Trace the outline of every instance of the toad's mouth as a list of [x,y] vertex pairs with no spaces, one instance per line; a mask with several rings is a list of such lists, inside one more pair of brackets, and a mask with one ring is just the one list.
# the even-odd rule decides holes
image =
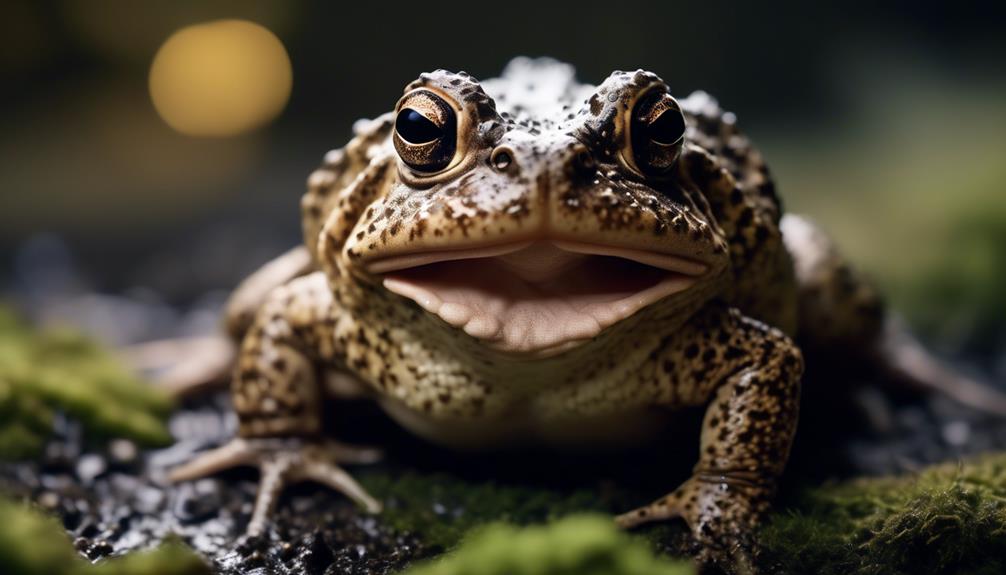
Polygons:
[[707,270],[706,264],[676,255],[634,249],[560,241],[537,241],[462,250],[437,251],[403,255],[371,262],[367,271],[384,275],[383,284],[389,291],[413,300],[430,312],[500,352],[542,357],[556,354],[591,338],[650,304],[691,287]]

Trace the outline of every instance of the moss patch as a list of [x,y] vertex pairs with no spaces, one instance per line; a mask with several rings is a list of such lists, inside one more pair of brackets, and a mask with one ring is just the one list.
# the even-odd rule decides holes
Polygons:
[[20,575],[199,575],[210,573],[208,566],[196,554],[180,543],[170,541],[151,551],[135,553],[91,564],[76,553],[63,528],[57,521],[22,505],[0,499],[0,554],[3,572]]
[[643,542],[631,538],[617,529],[607,516],[578,515],[568,517],[545,526],[518,528],[503,524],[494,524],[480,529],[467,538],[454,553],[405,571],[407,575],[637,575],[688,575],[694,572],[689,564],[658,558]]
[[[596,489],[583,488],[567,491],[527,485],[510,485],[493,482],[473,482],[445,473],[426,474],[415,472],[392,474],[377,471],[361,470],[357,477],[369,491],[386,503],[380,519],[397,530],[413,532],[420,535],[424,543],[435,548],[452,549],[475,528],[497,522],[524,525],[546,522],[583,512],[613,513],[633,508],[634,495],[626,490],[613,488],[600,492]],[[654,541],[666,541],[676,532],[679,536],[683,529],[680,525],[667,523],[654,526],[645,531],[645,538]]]
[[598,510],[596,495],[585,490],[564,494],[539,488],[501,485],[493,482],[479,483],[468,482],[447,474],[435,474],[407,473],[395,476],[378,472],[374,473],[363,471],[360,475],[360,481],[368,490],[388,503],[381,518],[396,529],[420,534],[426,544],[447,549],[452,548],[472,529],[488,523],[499,521],[521,524],[546,521],[577,511]]
[[[938,465],[909,476],[858,479],[811,488],[780,502],[760,535],[765,550],[759,562],[766,572],[816,575],[981,574],[1006,572],[1006,453],[962,463]],[[395,528],[414,532],[427,544],[468,556],[468,546],[492,548],[492,543],[472,544],[465,534],[500,520],[513,525],[498,540],[514,536],[516,526],[556,521],[587,510],[607,514],[630,508],[633,494],[614,489],[605,493],[595,489],[564,491],[465,480],[448,474],[387,474],[376,470],[360,472],[360,480],[388,504],[381,518]],[[663,551],[680,549],[684,526],[679,522],[665,522],[626,535],[627,539]],[[430,573],[465,573],[470,559],[458,559],[458,572],[445,558],[445,571],[416,571],[422,575]],[[540,536],[547,540],[546,532],[530,529],[526,537]]]
[[786,573],[847,574],[989,574],[1006,572],[1006,455],[999,454],[964,464],[946,464],[932,467],[916,475],[906,477],[863,479],[808,490],[799,499],[794,510],[776,512],[761,534],[771,562]]
[[52,427],[53,413],[61,410],[81,422],[89,438],[126,437],[148,446],[169,444],[171,439],[163,421],[172,406],[167,396],[133,376],[102,348],[79,334],[67,331],[36,332],[27,328],[8,310],[0,306],[0,460],[24,459],[38,454]]

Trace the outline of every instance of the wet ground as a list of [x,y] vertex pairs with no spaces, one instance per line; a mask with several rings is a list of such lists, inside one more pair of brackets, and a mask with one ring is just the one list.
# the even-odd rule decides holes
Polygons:
[[414,535],[392,531],[376,518],[359,513],[352,504],[320,489],[296,489],[280,504],[275,516],[275,529],[257,541],[242,536],[250,514],[256,486],[254,473],[237,471],[216,477],[171,486],[164,478],[165,470],[191,456],[199,449],[222,441],[232,434],[224,398],[218,397],[178,411],[170,424],[179,440],[172,448],[140,454],[130,442],[119,440],[100,450],[84,448],[77,425],[64,420],[41,462],[0,466],[0,490],[31,499],[59,515],[81,554],[93,559],[150,547],[174,534],[211,560],[220,574],[257,573],[388,573],[399,569],[408,562],[431,553]]

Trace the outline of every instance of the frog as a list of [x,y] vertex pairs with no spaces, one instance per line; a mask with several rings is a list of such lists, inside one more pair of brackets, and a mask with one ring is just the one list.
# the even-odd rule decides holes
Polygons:
[[238,422],[237,438],[173,469],[170,479],[183,482],[236,466],[257,466],[262,476],[247,533],[262,534],[283,487],[294,481],[315,481],[344,494],[374,514],[383,507],[342,466],[377,461],[380,450],[340,442],[322,432],[339,411],[326,408],[326,398],[366,397],[406,430],[430,442],[461,450],[527,445],[565,446],[639,440],[685,410],[702,410],[699,458],[690,477],[666,495],[614,518],[625,529],[656,521],[682,519],[703,549],[731,550],[748,540],[770,508],[797,429],[805,346],[879,359],[927,388],[940,389],[969,404],[1006,411],[1001,395],[950,373],[893,324],[881,297],[811,218],[786,213],[762,154],[714,98],[701,90],[677,99],[664,79],[647,70],[615,71],[596,86],[578,81],[571,65],[550,59],[516,58],[498,78],[480,81],[468,73],[436,70],[409,82],[391,112],[355,123],[353,139],[327,155],[310,177],[300,205],[304,242],[254,274],[235,291],[225,316],[235,347],[230,394]]

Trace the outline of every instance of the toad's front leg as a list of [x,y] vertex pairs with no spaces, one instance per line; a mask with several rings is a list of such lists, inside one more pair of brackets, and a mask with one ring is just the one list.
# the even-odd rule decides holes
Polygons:
[[700,459],[690,479],[668,495],[648,505],[619,516],[616,521],[628,528],[649,521],[680,517],[686,521],[696,538],[714,559],[727,557],[734,563],[744,556],[754,528],[767,509],[777,480],[784,468],[796,427],[799,401],[799,384],[803,366],[800,352],[784,334],[759,322],[743,317],[735,310],[708,310],[687,329],[681,349],[666,350],[661,369],[671,372],[672,398],[678,404],[708,403],[702,430]]
[[322,395],[317,376],[317,363],[332,363],[338,356],[332,297],[322,274],[316,273],[293,281],[275,290],[261,309],[243,341],[232,385],[232,400],[240,422],[239,437],[221,447],[203,454],[171,471],[170,479],[181,481],[211,474],[234,466],[255,465],[261,470],[259,490],[253,514],[247,530],[250,535],[260,534],[282,488],[290,482],[308,480],[319,482],[343,493],[372,513],[381,507],[338,463],[368,463],[380,458],[376,450],[345,445],[320,438]]

